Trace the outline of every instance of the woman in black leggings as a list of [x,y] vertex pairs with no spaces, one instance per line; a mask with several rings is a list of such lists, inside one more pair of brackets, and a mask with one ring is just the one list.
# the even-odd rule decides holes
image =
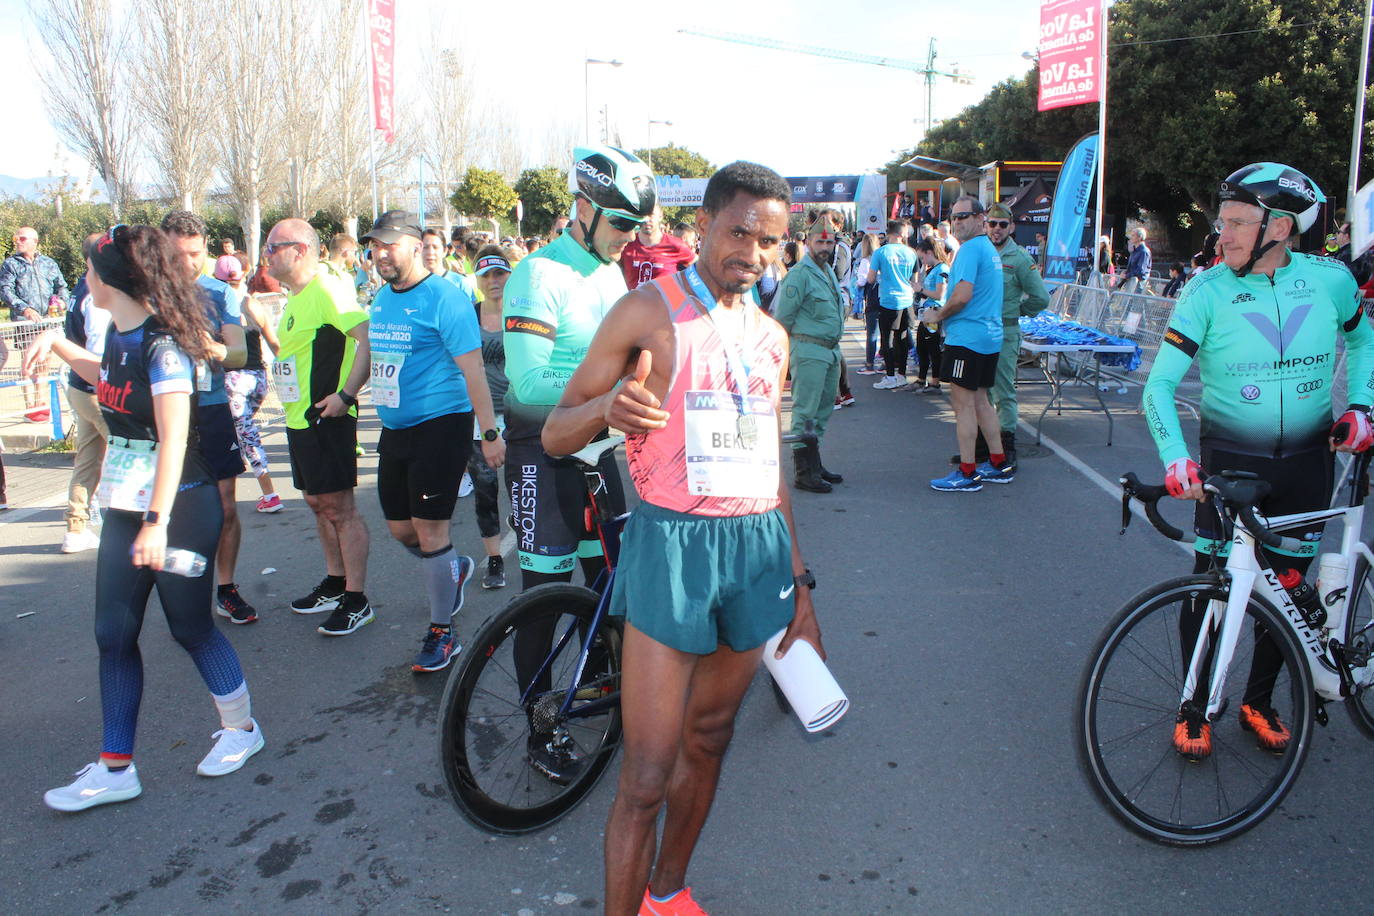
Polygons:
[[[222,723],[215,744],[196,769],[203,776],[219,776],[238,770],[265,742],[252,716],[248,692],[237,655],[211,618],[213,579],[205,574],[206,558],[214,556],[223,520],[217,488],[199,449],[192,417],[198,366],[211,357],[208,319],[198,290],[171,241],[158,228],[119,226],[86,244],[88,284],[94,304],[113,313],[102,359],[50,331],[40,336],[24,355],[27,366],[54,352],[94,386],[110,435],[100,486],[100,503],[107,508],[97,564],[95,630],[99,654],[104,734],[100,758],[79,771],[75,783],[48,791],[43,801],[55,810],[74,811],[133,798],[142,792],[132,756],[144,676],[138,640],[150,592],[156,588],[173,636],[191,656],[211,693]],[[198,555],[197,569],[185,566],[186,554]]]

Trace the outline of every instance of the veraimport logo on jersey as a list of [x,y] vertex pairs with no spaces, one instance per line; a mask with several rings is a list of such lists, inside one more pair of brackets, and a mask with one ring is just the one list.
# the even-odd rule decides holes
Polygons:
[[1254,385],[1247,385],[1241,388],[1241,396],[1248,401],[1253,401],[1260,397],[1261,391],[1259,387]]

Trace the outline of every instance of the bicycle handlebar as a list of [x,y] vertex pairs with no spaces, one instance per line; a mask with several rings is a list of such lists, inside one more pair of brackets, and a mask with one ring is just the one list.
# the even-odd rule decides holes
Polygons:
[[1119,479],[1123,489],[1122,510],[1122,534],[1127,528],[1131,517],[1130,500],[1134,497],[1142,503],[1147,518],[1155,529],[1170,540],[1181,541],[1186,537],[1184,532],[1165,521],[1158,511],[1158,501],[1167,494],[1167,489],[1162,485],[1144,485],[1133,472],[1128,472]]
[[[1224,472],[1204,478],[1203,486],[1206,491],[1216,495],[1226,504],[1234,508],[1238,520],[1259,542],[1272,548],[1293,552],[1300,551],[1304,545],[1302,540],[1276,534],[1261,524],[1255,515],[1255,506],[1270,493],[1270,485],[1253,474],[1241,472]],[[1134,497],[1142,503],[1147,518],[1156,529],[1167,538],[1178,541],[1186,539],[1184,532],[1166,522],[1158,512],[1158,501],[1168,493],[1163,485],[1143,485],[1134,473],[1128,472],[1120,478],[1123,489],[1123,512],[1122,533],[1128,527],[1130,516],[1129,501]]]

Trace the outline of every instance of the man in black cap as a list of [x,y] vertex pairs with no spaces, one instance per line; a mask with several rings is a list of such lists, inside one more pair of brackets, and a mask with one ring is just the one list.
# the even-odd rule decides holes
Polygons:
[[421,260],[422,231],[414,214],[388,210],[362,239],[369,244],[378,273],[385,282],[370,306],[371,395],[383,428],[378,445],[378,495],[391,535],[422,561],[431,614],[413,670],[428,673],[445,668],[461,648],[451,627],[452,618],[462,606],[464,590],[476,567],[472,557],[456,555],[449,530],[460,484],[472,448],[474,413],[482,429],[481,447],[488,466],[500,467],[505,457],[505,443],[499,435],[482,360],[480,330],[470,298],[454,284],[429,272]]

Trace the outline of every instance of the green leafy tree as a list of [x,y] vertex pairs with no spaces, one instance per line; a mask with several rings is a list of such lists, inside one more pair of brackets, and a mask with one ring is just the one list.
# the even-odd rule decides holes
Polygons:
[[567,187],[566,171],[555,166],[525,169],[515,183],[514,189],[523,204],[524,216],[522,227],[526,233],[542,235],[551,230],[555,218],[568,213],[573,198]]
[[452,194],[450,201],[456,210],[471,217],[485,219],[496,217],[509,217],[517,200],[516,192],[497,171],[470,167],[461,186]]
[[[1223,177],[1247,162],[1273,159],[1305,171],[1322,186],[1337,208],[1343,207],[1358,62],[1361,19],[1347,1],[1334,0],[1120,0],[1111,9],[1106,209],[1120,217],[1144,208],[1178,230],[1173,239],[1177,250],[1192,250],[1216,211],[1215,188]],[[998,159],[1059,159],[1080,135],[1096,128],[1097,105],[1036,111],[1039,71],[1033,68],[1026,76],[999,83],[984,99],[935,128],[912,152],[977,165]],[[886,166],[890,189],[905,178],[930,176],[901,167],[909,152]],[[1374,168],[1374,156],[1367,152],[1361,163],[1362,175]]]

